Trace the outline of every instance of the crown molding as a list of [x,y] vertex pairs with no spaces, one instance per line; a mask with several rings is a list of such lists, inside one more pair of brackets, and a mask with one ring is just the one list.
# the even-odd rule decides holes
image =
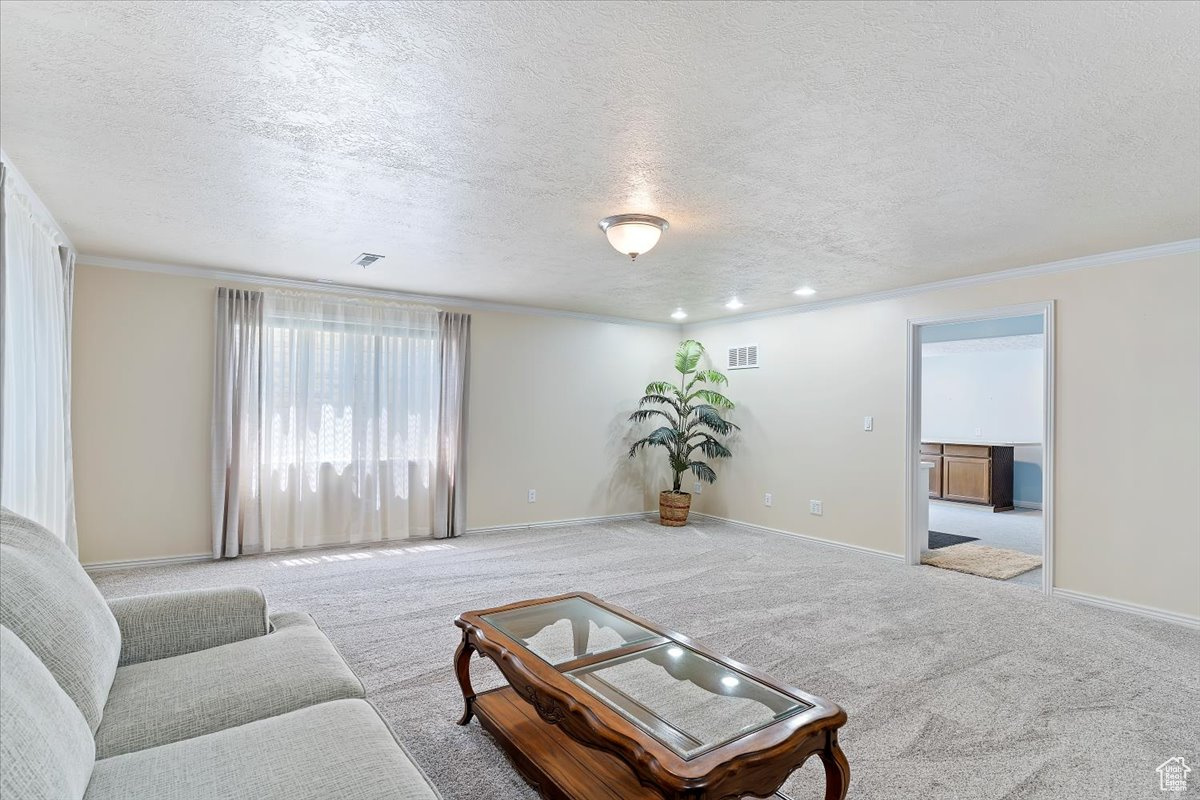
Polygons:
[[750,312],[686,324],[685,328],[724,325],[772,317],[812,312],[841,306],[895,299],[933,291],[991,284],[1012,279],[1106,266],[1167,256],[1200,252],[1200,237],[1184,240],[1080,257],[944,280],[893,289],[854,295],[822,301],[808,302],[755,312]]
[[679,324],[647,321],[630,318],[472,299],[451,296],[415,294],[400,291],[307,279],[292,278],[237,271],[84,254],[77,256],[76,263],[89,266],[203,279],[218,282],[231,282],[260,286],[335,293],[352,296],[381,298],[393,301],[525,315],[567,318],[612,324],[667,329],[679,331],[683,328]]
[[832,299],[785,306],[777,308],[682,324],[640,320],[631,318],[448,296],[406,293],[400,291],[254,273],[84,254],[77,256],[77,263],[97,267],[112,268],[301,290],[335,292],[352,296],[379,297],[397,301],[451,306],[471,310],[577,319],[596,322],[683,331],[693,328],[731,324],[765,318],[818,311],[841,306],[895,299],[933,291],[991,284],[1012,279],[1106,266],[1166,256],[1200,252],[1200,237],[1184,240],[1068,259]]

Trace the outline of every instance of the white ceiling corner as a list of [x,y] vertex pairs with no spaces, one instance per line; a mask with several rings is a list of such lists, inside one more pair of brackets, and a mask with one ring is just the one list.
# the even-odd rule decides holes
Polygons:
[[[80,251],[93,256],[177,264],[492,302],[661,321],[681,305],[692,323],[728,316],[722,304],[735,293],[752,313],[797,304],[792,289],[812,284],[820,302],[1200,236],[1200,2],[919,4],[471,3],[304,4],[5,1],[0,36],[0,133],[4,146]],[[659,214],[672,224],[656,249],[631,264],[608,246],[596,220],[623,211]],[[366,272],[349,263],[363,250],[388,256]]]

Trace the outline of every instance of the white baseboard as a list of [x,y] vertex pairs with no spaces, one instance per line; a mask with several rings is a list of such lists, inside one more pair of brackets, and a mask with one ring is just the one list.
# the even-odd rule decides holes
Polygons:
[[638,512],[590,517],[564,519],[536,522],[492,526],[472,527],[467,528],[466,534],[481,534],[540,528],[550,528],[583,524],[645,518],[658,513],[655,511]]
[[211,553],[166,557],[158,557],[124,560],[93,562],[82,565],[87,572],[103,572],[130,568],[134,568],[169,565],[213,560]]
[[1043,506],[1042,502],[1038,501],[1018,501],[1014,500],[1013,503],[1014,507],[1019,508],[1041,510]]
[[780,529],[776,529],[699,512],[692,512],[691,516],[705,518],[726,523],[751,530],[802,539],[811,542],[897,561],[903,561],[904,555],[853,544],[836,541]]
[[1200,617],[1165,610],[1111,599],[1076,591],[1059,588],[1053,588],[1052,596],[1062,598],[1097,607],[1136,615],[1193,628],[1200,628]]
[[[630,513],[507,525],[468,528],[466,534],[480,534],[537,528],[548,528],[579,524],[642,518],[658,512],[635,512]],[[188,555],[83,563],[86,572],[102,572],[133,568],[161,566],[214,560],[210,553]],[[362,543],[341,543],[263,552],[245,552],[242,557],[261,556],[285,556],[325,549],[356,546],[364,547],[377,546],[395,546],[408,541],[439,541],[430,536],[414,536],[401,539]]]

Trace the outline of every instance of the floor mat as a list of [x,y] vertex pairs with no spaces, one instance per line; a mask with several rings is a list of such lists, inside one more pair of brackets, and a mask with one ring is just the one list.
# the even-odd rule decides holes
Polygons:
[[1042,557],[1013,550],[970,544],[958,544],[922,554],[922,563],[937,567],[1000,580],[1005,580],[1042,566]]
[[978,541],[978,537],[973,537],[930,530],[928,533],[928,542],[927,549],[931,550],[943,548],[958,544],[974,541]]

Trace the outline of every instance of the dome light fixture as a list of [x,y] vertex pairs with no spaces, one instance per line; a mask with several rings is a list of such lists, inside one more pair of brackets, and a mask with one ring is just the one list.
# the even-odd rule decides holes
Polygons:
[[680,321],[687,318],[687,314],[680,306],[670,315],[672,319]]
[[743,307],[744,305],[735,295],[729,302],[725,304],[725,308],[732,310],[737,310]]
[[803,297],[809,297],[816,294],[816,290],[811,287],[806,285],[799,288],[794,291],[795,295]]
[[619,214],[604,218],[599,223],[599,227],[604,231],[609,242],[617,251],[629,256],[633,260],[652,249],[658,242],[662,235],[669,227],[667,220],[656,216],[644,214]]

